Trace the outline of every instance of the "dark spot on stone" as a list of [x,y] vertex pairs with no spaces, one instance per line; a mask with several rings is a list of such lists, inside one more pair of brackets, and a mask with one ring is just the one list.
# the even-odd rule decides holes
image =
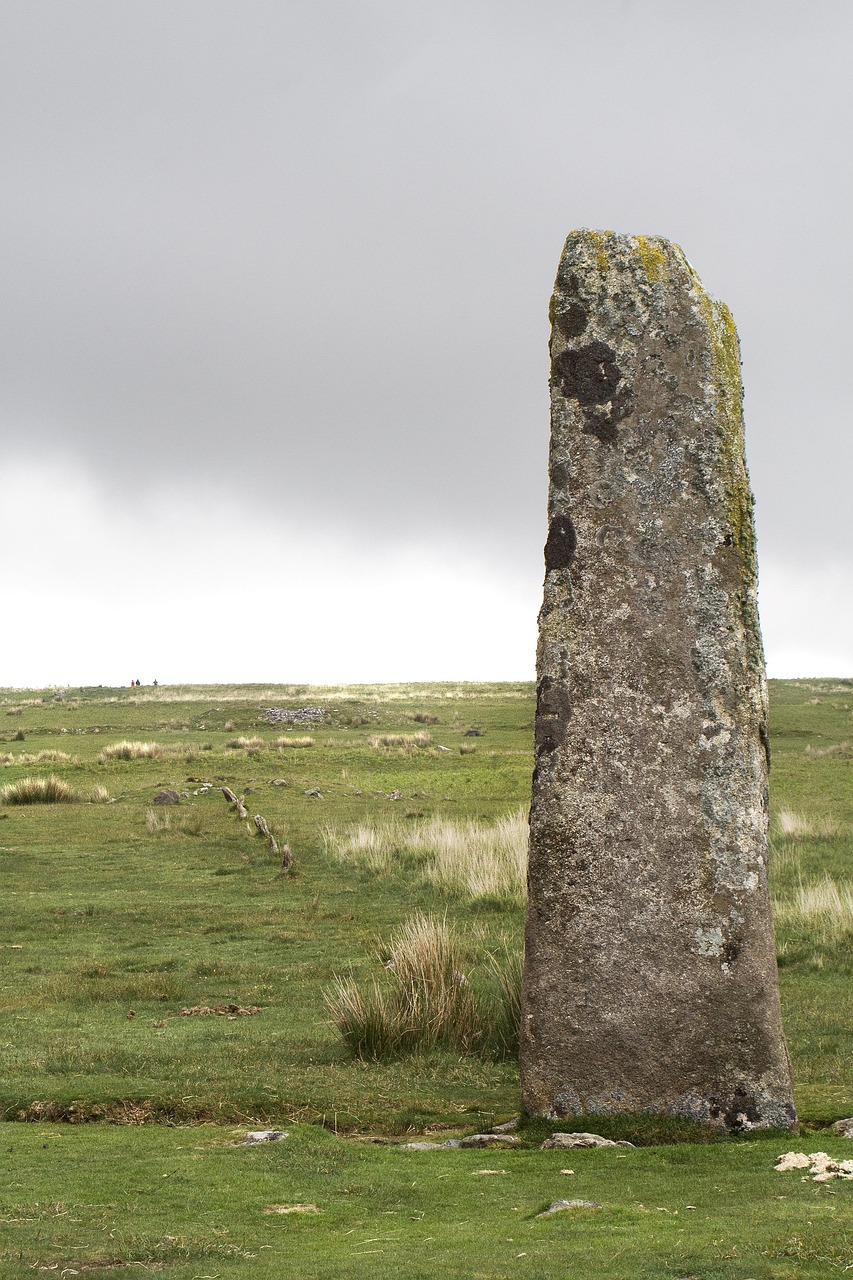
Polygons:
[[731,533],[726,533],[723,538],[723,545],[729,547],[733,546],[734,542],[733,537]]
[[570,339],[583,333],[588,323],[588,314],[578,302],[567,302],[563,299],[555,299],[554,305],[552,309],[552,322],[563,336]]
[[555,489],[564,490],[568,488],[569,476],[569,470],[565,463],[555,463],[549,468],[551,484]]
[[575,528],[570,516],[557,516],[550,522],[548,536],[544,551],[546,572],[551,570],[568,568],[571,564],[577,547],[577,540]]
[[722,950],[722,957],[725,962],[730,964],[734,962],[740,953],[741,945],[737,940],[730,938],[724,944]]
[[553,375],[564,395],[576,399],[584,407],[604,405],[614,397],[621,378],[621,372],[616,362],[616,353],[603,342],[597,340],[587,345],[576,349],[568,349],[557,355],[552,362]]
[[722,1118],[728,1132],[736,1133],[761,1121],[761,1113],[754,1096],[743,1089],[738,1087],[727,1100],[710,1099],[710,1111],[713,1118]]
[[537,709],[535,725],[535,744],[537,752],[552,752],[564,743],[569,722],[573,712],[568,686],[550,676],[543,676],[537,687]]
[[759,724],[759,736],[765,753],[768,769],[771,767],[771,752],[768,728],[764,721]]

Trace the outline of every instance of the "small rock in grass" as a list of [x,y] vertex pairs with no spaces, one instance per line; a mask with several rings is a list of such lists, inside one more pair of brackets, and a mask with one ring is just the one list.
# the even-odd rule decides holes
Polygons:
[[574,1175],[575,1171],[573,1169],[565,1168],[560,1170],[560,1174],[565,1175]]
[[253,1145],[277,1141],[291,1136],[288,1131],[269,1130],[251,1131],[247,1132],[243,1141],[240,1145]]
[[496,1134],[509,1133],[516,1130],[519,1122],[517,1116],[503,1123],[492,1126],[492,1132]]
[[800,1153],[791,1151],[783,1154],[777,1158],[776,1171],[783,1172],[798,1169],[810,1167],[810,1158],[804,1153]]
[[437,1150],[442,1148],[444,1144],[427,1141],[416,1141],[402,1144],[401,1149],[422,1151],[431,1150]]
[[281,1215],[290,1214],[315,1214],[322,1211],[314,1204],[298,1204],[296,1205],[273,1205],[265,1207],[263,1211],[266,1214],[277,1214]]
[[603,1206],[600,1203],[587,1200],[577,1199],[570,1200],[560,1199],[553,1202],[548,1209],[538,1214],[536,1218],[546,1218],[565,1211],[577,1209],[599,1209]]
[[835,1122],[832,1126],[833,1131],[839,1136],[847,1138],[853,1138],[853,1117],[849,1117]]
[[635,1145],[623,1140],[615,1141],[607,1139],[599,1135],[585,1132],[573,1133],[556,1132],[542,1144],[541,1149],[566,1148],[632,1147]]
[[319,788],[309,788],[304,791],[304,795],[312,797],[322,799],[324,798]]
[[153,803],[157,805],[170,805],[179,803],[181,797],[179,793],[172,789],[164,789],[154,798]]
[[470,1135],[461,1139],[458,1144],[463,1148],[480,1148],[492,1146],[500,1146],[519,1143],[521,1139],[515,1135],[507,1134],[486,1133]]

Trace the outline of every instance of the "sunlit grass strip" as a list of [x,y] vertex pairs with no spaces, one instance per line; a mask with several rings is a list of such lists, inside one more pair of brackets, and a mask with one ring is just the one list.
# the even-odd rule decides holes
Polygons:
[[352,1053],[361,1059],[376,1060],[444,1044],[460,1052],[504,1058],[517,1052],[520,1005],[520,956],[488,957],[477,982],[459,936],[451,923],[418,913],[402,924],[383,953],[385,982],[372,979],[363,987],[352,977],[337,976],[324,996],[332,1019]]
[[6,805],[50,804],[75,802],[80,798],[67,782],[55,775],[49,775],[40,777],[26,777],[0,788],[0,804]]
[[333,856],[377,874],[387,873],[412,860],[418,861],[423,878],[447,891],[460,893],[475,899],[494,898],[523,903],[526,898],[528,831],[525,811],[518,810],[489,825],[474,821],[456,822],[438,817],[411,825],[392,822],[377,824],[359,823],[340,831],[327,827],[324,836],[327,851]]

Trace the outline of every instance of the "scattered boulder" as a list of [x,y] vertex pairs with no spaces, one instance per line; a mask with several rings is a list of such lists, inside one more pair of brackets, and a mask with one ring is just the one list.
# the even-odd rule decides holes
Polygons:
[[180,795],[176,790],[170,789],[164,789],[154,798],[153,803],[157,805],[172,805],[180,802]]
[[312,797],[322,799],[324,798],[319,788],[314,787],[305,790],[303,794]]
[[847,1138],[853,1138],[853,1117],[849,1117],[835,1122],[832,1126],[833,1131],[839,1136]]
[[463,736],[468,737],[479,737],[484,736],[484,731],[476,728],[473,728],[466,731]]
[[517,1116],[503,1123],[492,1126],[491,1132],[495,1134],[502,1134],[514,1132],[517,1128],[519,1122]]
[[615,1141],[607,1139],[599,1135],[585,1132],[571,1133],[556,1132],[551,1137],[543,1143],[541,1149],[568,1148],[633,1147],[634,1144],[623,1140]]
[[429,1141],[415,1141],[402,1144],[401,1149],[418,1151],[435,1150],[441,1149],[446,1145]]
[[800,1169],[808,1169],[804,1179],[811,1175],[812,1181],[822,1183],[837,1179],[853,1180],[853,1160],[836,1161],[825,1152],[815,1152],[808,1154],[796,1152],[788,1152],[777,1158],[776,1171],[785,1172]]
[[569,1211],[577,1209],[599,1209],[603,1206],[600,1203],[581,1199],[574,1199],[570,1200],[560,1199],[553,1202],[548,1209],[536,1215],[539,1218],[546,1218],[565,1211]]
[[254,1145],[278,1141],[290,1137],[289,1132],[270,1129],[271,1130],[248,1131],[243,1140],[239,1145]]
[[466,1149],[496,1146],[503,1146],[520,1143],[521,1139],[510,1133],[496,1133],[495,1132],[470,1135],[459,1140],[459,1146]]

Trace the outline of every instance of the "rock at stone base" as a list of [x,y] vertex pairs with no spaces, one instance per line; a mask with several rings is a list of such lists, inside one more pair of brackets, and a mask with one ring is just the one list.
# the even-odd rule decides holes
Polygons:
[[426,1141],[417,1141],[401,1144],[401,1149],[417,1151],[438,1150],[443,1148],[445,1144]]
[[579,1209],[599,1209],[603,1207],[600,1203],[581,1199],[576,1199],[570,1200],[560,1199],[553,1202],[548,1209],[536,1215],[539,1218],[546,1218],[565,1211]]
[[849,1117],[835,1122],[832,1126],[833,1131],[838,1135],[847,1138],[853,1138],[853,1117]]
[[519,1122],[517,1116],[503,1123],[492,1126],[492,1132],[496,1134],[503,1134],[513,1132],[517,1129]]
[[513,1134],[501,1133],[487,1133],[470,1135],[459,1140],[459,1146],[466,1149],[477,1148],[483,1148],[493,1146],[503,1146],[520,1143],[521,1139]]
[[154,798],[153,803],[157,805],[170,805],[179,803],[180,799],[180,794],[176,791],[172,789],[164,789]]
[[289,1132],[274,1130],[262,1130],[260,1131],[248,1131],[241,1145],[253,1145],[277,1141],[286,1138],[290,1136]]
[[573,1133],[556,1132],[543,1143],[541,1149],[570,1148],[633,1147],[635,1144],[622,1140],[614,1141],[595,1134],[585,1132]]

